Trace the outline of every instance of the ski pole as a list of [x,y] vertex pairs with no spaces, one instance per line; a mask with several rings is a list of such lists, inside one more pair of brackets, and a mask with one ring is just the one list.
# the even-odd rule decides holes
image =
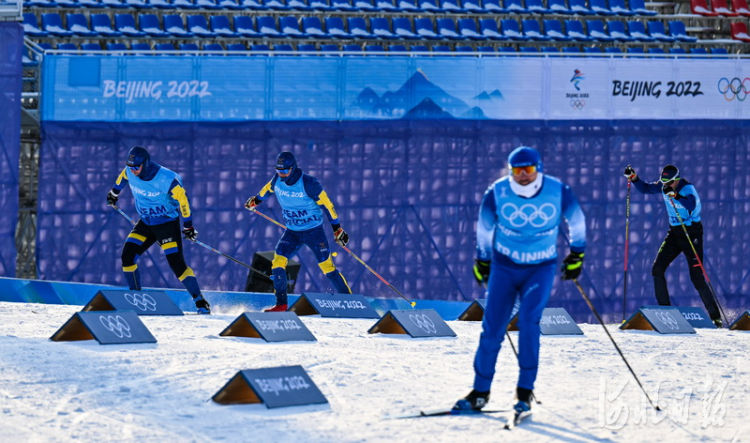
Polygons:
[[727,318],[719,301],[715,291],[711,283],[704,266],[695,248],[682,218],[680,215],[674,202],[674,198],[670,197],[669,200],[684,232],[695,256],[704,278],[719,309],[725,325],[729,325]]
[[[411,308],[416,306],[416,302],[411,300],[405,296],[397,289],[390,283],[386,280],[353,252],[345,246],[339,245],[356,260],[361,264],[369,271],[374,275],[382,282],[410,304]],[[250,211],[260,216],[282,228],[285,229],[287,228],[282,224],[276,220],[262,213],[256,209]]]
[[642,391],[651,405],[656,411],[661,411],[661,408],[657,405],[655,405],[646,391],[638,377],[632,368],[619,347],[611,335],[601,317],[593,305],[590,299],[586,294],[577,279],[572,279],[573,282],[588,306],[599,322],[612,343]]
[[623,313],[622,320],[625,321],[626,317],[627,302],[628,270],[629,246],[629,235],[630,213],[631,184],[631,181],[628,179],[627,185],[626,202],[626,216],[625,235],[624,258],[623,301]]
[[[191,241],[207,249],[239,264],[251,270],[260,275],[267,280],[272,281],[271,278],[261,271],[237,259],[214,248],[210,246],[203,242],[196,239]],[[111,206],[115,210],[131,223],[132,225],[136,225],[135,224],[134,220],[117,206]]]

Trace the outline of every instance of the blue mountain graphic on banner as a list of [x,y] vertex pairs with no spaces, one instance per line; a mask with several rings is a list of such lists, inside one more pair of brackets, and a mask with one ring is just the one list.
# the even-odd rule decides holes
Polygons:
[[497,89],[496,89],[491,92],[484,91],[474,97],[474,100],[481,101],[486,101],[503,100],[504,98],[503,94]]
[[[352,104],[352,107],[380,117],[407,118],[441,118],[461,116],[467,113],[473,115],[478,113],[462,100],[453,96],[440,87],[431,82],[422,71],[417,70],[397,91],[387,91],[380,96],[371,88],[367,87],[362,90]],[[493,93],[486,93],[489,98],[494,93],[500,91],[493,91]],[[480,109],[482,117],[484,112]],[[424,101],[429,98],[429,102]]]

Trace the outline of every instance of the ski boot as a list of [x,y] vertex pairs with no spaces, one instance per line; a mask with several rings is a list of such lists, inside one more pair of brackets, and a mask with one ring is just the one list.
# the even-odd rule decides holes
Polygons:
[[472,390],[467,396],[457,401],[453,407],[454,410],[468,411],[471,410],[479,411],[489,402],[490,391],[483,391]]
[[196,308],[198,314],[206,315],[210,314],[210,306],[208,302],[204,299],[202,295],[197,295],[199,296],[194,297],[194,300]]
[[278,304],[274,306],[266,309],[265,308],[264,312],[286,312],[289,305],[285,304]]

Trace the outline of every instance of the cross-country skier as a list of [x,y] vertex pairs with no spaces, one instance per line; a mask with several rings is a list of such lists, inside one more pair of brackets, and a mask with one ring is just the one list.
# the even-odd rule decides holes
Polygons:
[[180,231],[180,214],[183,219],[182,233],[188,240],[196,240],[197,232],[192,223],[190,206],[180,175],[154,162],[145,148],[136,146],[129,150],[126,166],[117,178],[114,186],[107,195],[107,204],[116,207],[119,196],[127,181],[135,201],[135,205],[140,218],[128,236],[122,250],[122,268],[130,290],[141,290],[141,285],[137,260],[154,242],[158,242],[165,254],[171,269],[192,296],[199,314],[210,314],[210,306],[202,295],[194,272],[185,262]]
[[293,153],[284,151],[278,155],[276,165],[276,174],[257,194],[246,201],[245,207],[251,211],[255,210],[270,194],[274,194],[281,207],[286,230],[277,244],[272,262],[272,273],[277,304],[265,312],[286,311],[288,307],[287,296],[287,280],[286,267],[289,259],[296,255],[302,245],[307,245],[315,255],[321,270],[331,282],[338,293],[351,294],[351,290],[343,276],[336,268],[332,260],[330,248],[323,226],[324,212],[332,226],[334,239],[340,246],[346,246],[350,237],[341,227],[332,202],[316,178],[305,173],[298,167]]
[[[698,292],[712,320],[717,327],[722,327],[721,315],[715,299],[702,273],[699,262],[690,244],[691,241],[703,264],[703,229],[701,221],[701,203],[700,198],[693,184],[681,178],[678,168],[673,165],[665,165],[658,182],[650,183],[642,181],[629,164],[624,171],[624,175],[634,184],[636,189],[645,194],[659,194],[664,198],[670,227],[659,249],[652,267],[655,295],[659,305],[671,306],[665,275],[666,269],[681,253],[685,255],[689,269],[690,279]],[[689,238],[682,229],[680,217],[686,228]],[[679,212],[679,218],[675,210],[675,206]]]
[[584,214],[572,189],[557,178],[542,173],[542,163],[538,151],[530,147],[521,146],[511,152],[508,159],[509,174],[495,181],[482,197],[477,225],[477,255],[474,267],[474,274],[477,281],[488,286],[487,300],[479,343],[474,362],[475,377],[472,391],[454,405],[454,410],[481,410],[488,402],[497,358],[516,300],[520,297],[518,316],[519,340],[518,364],[520,368],[516,391],[517,403],[513,406],[517,416],[530,414],[532,393],[537,375],[539,357],[541,316],[549,298],[556,270],[556,242],[560,225],[564,217],[567,222],[571,241],[570,252],[562,263],[562,279],[575,279],[580,275],[584,256],[586,227]]

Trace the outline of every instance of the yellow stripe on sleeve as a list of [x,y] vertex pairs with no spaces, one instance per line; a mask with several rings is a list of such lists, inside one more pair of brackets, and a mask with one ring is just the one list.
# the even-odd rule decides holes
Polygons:
[[321,206],[324,206],[329,213],[332,220],[338,219],[338,216],[334,208],[333,204],[327,195],[326,191],[322,191],[319,196],[319,198],[316,203]]
[[260,198],[264,198],[268,193],[273,193],[273,190],[271,186],[272,180],[271,180],[260,190],[258,194]]
[[124,182],[122,181],[127,181],[126,169],[123,169],[117,178],[115,184],[118,188],[122,188],[123,187],[122,183]]
[[183,218],[190,218],[191,214],[190,206],[187,198],[186,193],[183,187],[178,185],[172,189],[171,194],[174,199],[178,201],[180,208],[181,214]]

